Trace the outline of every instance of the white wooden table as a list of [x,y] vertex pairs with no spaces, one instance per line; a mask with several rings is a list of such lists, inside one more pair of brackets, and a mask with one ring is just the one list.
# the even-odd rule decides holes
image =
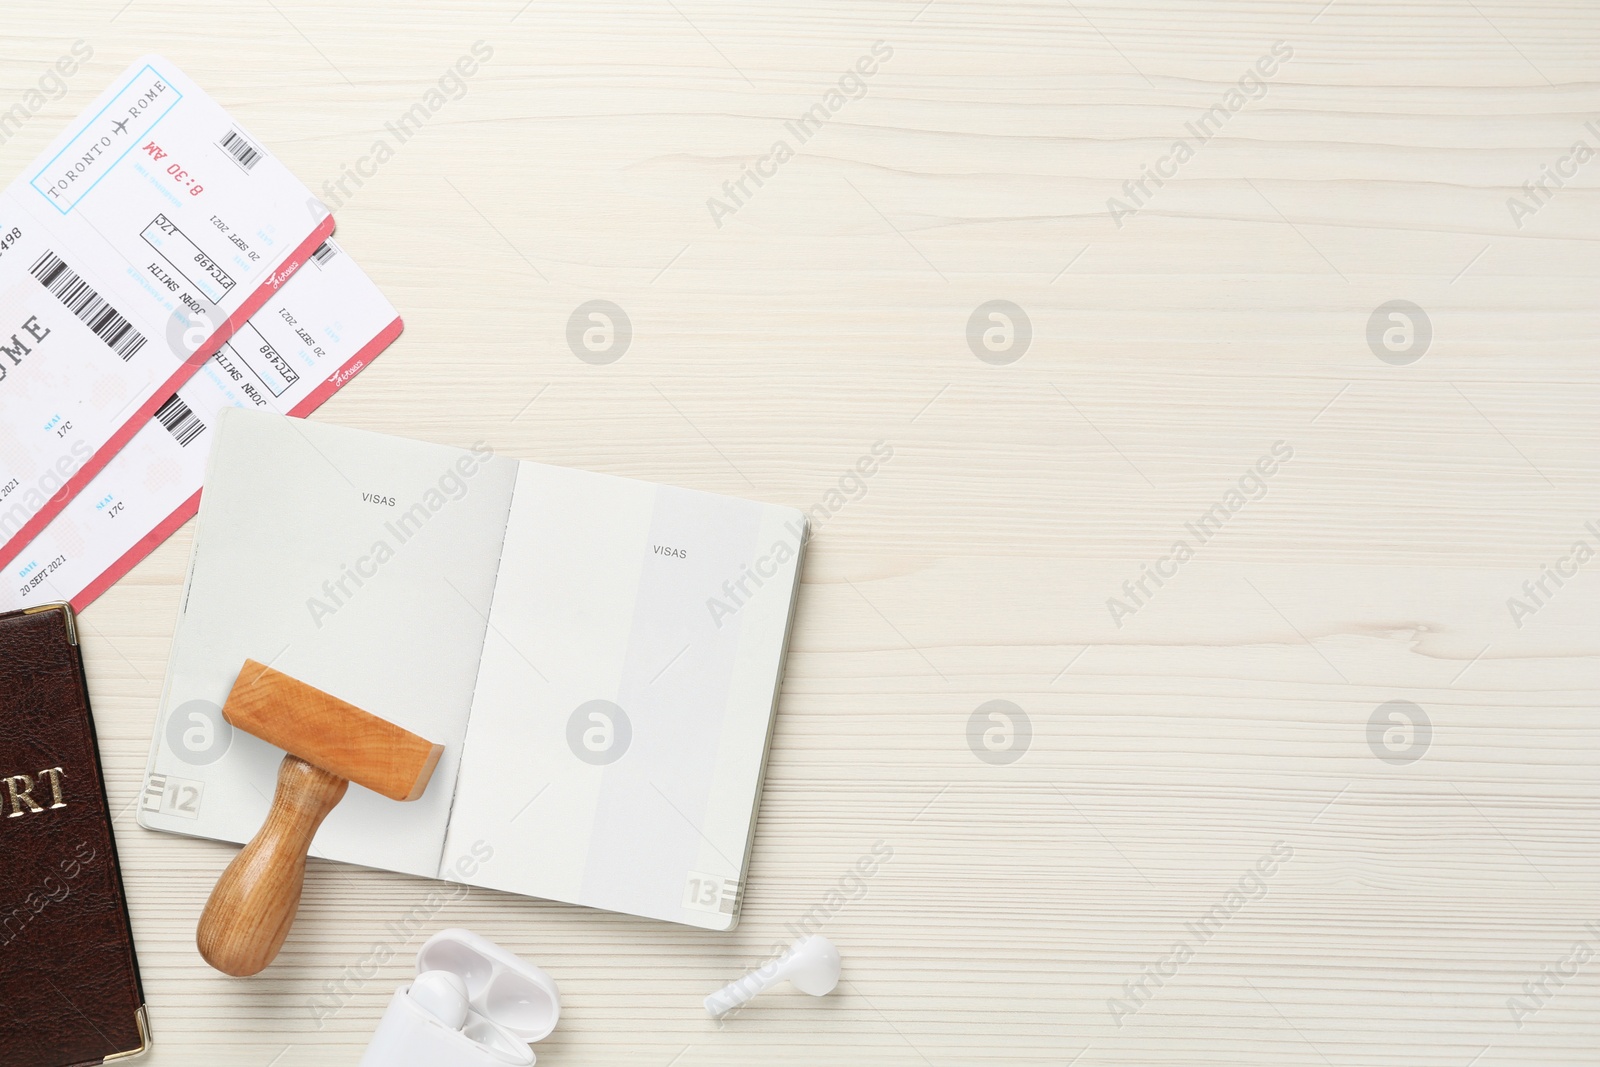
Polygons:
[[[1595,1064],[1600,1038],[1600,724],[1596,561],[1516,612],[1507,603],[1595,534],[1600,166],[1570,148],[1600,149],[1600,9],[1585,0],[973,3],[968,0],[715,4],[707,0],[201,3],[196,0],[67,0],[0,12],[0,110],[11,105],[80,37],[94,60],[1,148],[7,180],[134,56],[160,50],[211,91],[336,208],[340,239],[406,315],[404,338],[315,418],[823,510],[807,568],[742,927],[718,936],[483,892],[445,900],[434,883],[313,862],[302,918],[280,963],[248,982],[210,973],[191,945],[196,915],[231,849],[116,825],[161,1065],[352,1065],[423,938],[464,924],[539,962],[561,983],[565,1013],[541,1064],[629,1064],[1474,1065]],[[91,682],[113,803],[126,812],[139,787],[191,537],[187,527],[84,614]],[[846,982],[825,1001],[779,992],[718,1029],[698,1001],[802,924],[832,936],[846,954]],[[623,308],[632,338],[612,363],[583,360],[567,342],[568,317],[591,299]],[[493,54],[403,145],[386,130],[481,40]],[[859,484],[846,476],[879,441],[893,456]],[[893,856],[859,884],[846,876],[875,846]],[[339,1007],[319,1024],[310,1005],[333,988]]]

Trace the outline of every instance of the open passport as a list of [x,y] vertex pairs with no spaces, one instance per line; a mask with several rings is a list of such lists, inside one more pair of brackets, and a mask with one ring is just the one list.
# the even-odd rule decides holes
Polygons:
[[311,855],[721,931],[737,921],[806,535],[805,518],[795,509],[494,456],[485,445],[463,450],[246,410],[228,410],[219,421],[139,812],[148,828],[237,842],[251,838],[268,811],[282,751],[229,726],[220,709],[245,658],[258,660],[446,747],[422,798],[402,804],[354,786],[318,831]]

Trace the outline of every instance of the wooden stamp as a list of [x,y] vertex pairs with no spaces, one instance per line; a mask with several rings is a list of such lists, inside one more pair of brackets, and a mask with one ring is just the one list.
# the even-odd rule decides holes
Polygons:
[[416,800],[423,794],[444,748],[262,663],[246,660],[222,710],[230,724],[286,750],[271,808],[262,827],[219,878],[200,920],[196,941],[201,954],[216,970],[239,977],[257,974],[276,957],[294,921],[302,891],[307,852],[320,824],[354,782],[396,801]]

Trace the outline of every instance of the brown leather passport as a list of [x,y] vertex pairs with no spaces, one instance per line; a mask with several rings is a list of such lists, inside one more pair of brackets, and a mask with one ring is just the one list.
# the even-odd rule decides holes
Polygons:
[[79,1067],[130,1058],[149,1048],[148,1027],[73,613],[67,604],[50,604],[0,615],[0,1067]]

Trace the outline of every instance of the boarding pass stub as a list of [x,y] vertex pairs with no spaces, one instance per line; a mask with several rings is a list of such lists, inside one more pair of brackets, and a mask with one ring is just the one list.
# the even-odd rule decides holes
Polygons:
[[191,378],[167,398],[130,441],[67,507],[7,565],[0,589],[0,611],[65,599],[81,610],[196,512],[217,414],[227,407],[247,407],[296,416],[307,415],[373,360],[403,330],[400,317],[370,279],[331,239],[313,254],[311,264],[286,285]]
[[166,60],[153,55],[137,61],[0,194],[0,564],[12,559],[148,420],[160,404],[285,282],[334,229],[325,208],[262,144]]

